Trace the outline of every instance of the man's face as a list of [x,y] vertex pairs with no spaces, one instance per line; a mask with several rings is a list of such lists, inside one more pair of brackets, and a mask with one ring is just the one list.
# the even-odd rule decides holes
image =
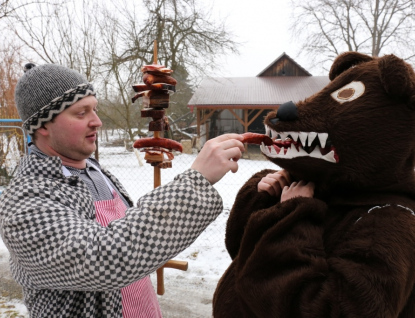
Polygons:
[[97,114],[97,99],[93,96],[88,96],[73,104],[61,113],[52,121],[45,124],[48,136],[47,140],[48,148],[60,156],[73,160],[78,161],[86,159],[96,150],[97,128],[103,125]]

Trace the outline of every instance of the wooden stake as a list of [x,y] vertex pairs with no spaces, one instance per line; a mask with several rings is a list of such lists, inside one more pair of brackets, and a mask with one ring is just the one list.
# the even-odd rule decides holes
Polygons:
[[157,275],[157,294],[162,296],[165,292],[164,283],[164,268],[172,268],[184,271],[187,271],[188,267],[188,262],[184,261],[173,260],[169,260],[169,261],[156,271]]
[[[161,171],[160,167],[156,166],[154,166],[154,188],[156,188],[161,185]],[[157,40],[154,40],[153,53],[153,63],[156,64],[157,64],[157,53],[158,55],[157,48]],[[154,131],[154,138],[159,138],[159,131]]]
[[158,58],[157,53],[158,55],[157,46],[157,40],[154,40],[153,53],[153,64],[157,64],[157,60]]
[[[186,271],[188,267],[188,262],[182,261],[173,260],[169,260],[168,262],[161,267],[156,271],[157,277],[157,294],[162,296],[165,292],[164,285],[164,268],[173,268],[181,270]],[[160,187],[161,183],[161,168],[157,166],[154,166],[154,188]],[[158,41],[154,40],[153,57],[153,64],[157,64],[157,42]],[[154,138],[160,138],[160,131],[154,131]]]
[[[161,185],[161,171],[160,167],[156,166],[154,166],[154,188],[156,188]],[[159,131],[154,131],[154,138],[159,138]]]

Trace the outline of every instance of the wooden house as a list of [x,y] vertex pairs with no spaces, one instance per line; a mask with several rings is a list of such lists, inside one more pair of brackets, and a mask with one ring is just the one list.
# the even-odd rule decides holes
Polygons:
[[188,103],[188,107],[197,114],[197,131],[202,145],[207,140],[224,133],[236,133],[253,132],[264,133],[263,118],[270,110],[276,110],[280,104],[290,101],[296,102],[312,95],[320,90],[330,82],[328,76],[313,76],[285,53],[284,53],[255,77],[209,78],[204,79]]

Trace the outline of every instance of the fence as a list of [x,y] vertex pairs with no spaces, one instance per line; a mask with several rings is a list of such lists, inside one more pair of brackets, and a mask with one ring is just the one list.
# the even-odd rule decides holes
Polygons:
[[[153,190],[153,167],[144,161],[144,154],[133,148],[131,142],[126,142],[123,133],[118,130],[101,130],[98,148],[98,155],[100,163],[118,177],[135,202],[143,195]],[[20,119],[0,119],[0,193],[14,175],[16,171],[20,158],[28,152],[27,146],[31,139],[22,128]],[[221,180],[215,186],[223,200],[225,214],[229,212],[231,208],[238,190],[250,176],[259,171],[268,168],[275,169],[275,165],[265,160],[259,150],[259,146],[250,144],[244,156],[239,162],[239,171],[234,174],[230,172]],[[172,162],[174,167],[167,169],[163,169],[161,173],[162,184],[170,182],[177,175],[190,167],[200,149],[200,144],[188,140],[181,140],[184,147],[184,153],[175,153],[175,157]],[[217,230],[212,232],[211,237],[206,238],[206,244],[211,245],[223,241],[225,224],[216,225]]]
[[[143,195],[153,190],[153,167],[144,161],[144,154],[133,148],[131,142],[126,142],[123,133],[118,130],[101,131],[98,148],[98,155],[101,165],[110,170],[123,184],[135,203]],[[218,219],[217,223],[211,224],[213,229],[203,244],[211,246],[217,244],[222,244],[226,224],[223,220],[232,207],[237,192],[250,176],[259,171],[266,168],[275,169],[275,165],[264,159],[259,150],[259,146],[249,145],[242,159],[238,161],[239,167],[238,172],[234,174],[230,172],[214,186],[223,199],[224,215]],[[22,128],[20,119],[0,119],[0,193],[14,175],[16,171],[20,158],[28,152],[27,146],[31,139]],[[161,176],[162,185],[171,181],[175,176],[189,168],[196,157],[200,147],[197,143],[185,140],[181,140],[184,146],[184,153],[175,153],[175,157],[172,162],[174,167],[167,169],[162,169]]]
[[9,182],[16,172],[20,158],[28,153],[28,142],[30,142],[30,138],[22,128],[20,119],[0,119],[0,193]]
[[[144,155],[145,154],[133,149],[131,143],[126,143],[122,138],[122,134],[115,130],[106,132],[105,142],[100,137],[99,150],[99,160],[101,164],[119,178],[135,202],[143,195],[153,189],[153,167],[144,161]],[[214,223],[210,227],[209,234],[205,236],[203,244],[210,246],[219,244],[223,244],[227,216],[233,204],[236,194],[243,184],[255,173],[263,169],[276,169],[275,165],[264,158],[260,153],[259,146],[255,145],[249,145],[248,149],[243,158],[238,161],[239,169],[235,174],[230,172],[214,186],[217,190],[223,199],[224,211],[223,215]],[[172,168],[161,170],[161,183],[165,184],[173,180],[175,176],[189,168],[196,157],[198,151],[197,146],[187,150],[186,153],[175,153],[175,157],[172,162]],[[184,140],[182,144],[192,144],[191,142]]]
[[[262,157],[257,146],[250,146],[243,159],[238,160],[239,170],[235,174],[229,173],[217,183],[215,187],[223,199],[223,212],[202,234],[192,245],[174,258],[176,259],[188,261],[189,269],[185,273],[172,270],[165,270],[166,294],[158,298],[165,318],[176,317],[211,317],[211,303],[216,284],[230,263],[230,259],[226,252],[224,245],[226,222],[237,192],[249,177],[260,170],[267,168],[275,169],[276,166]],[[124,141],[123,134],[115,130],[107,130],[105,138],[99,138],[98,155],[101,165],[109,169],[113,174],[119,178],[135,202],[143,195],[153,189],[153,167],[144,161],[144,154],[134,150],[129,143]],[[12,140],[9,144],[15,146],[4,162],[7,169],[7,180],[12,176],[20,156],[27,152],[27,136],[22,132],[21,127],[9,127],[9,122],[3,122],[4,126],[0,126],[1,140]],[[178,174],[189,168],[196,157],[198,148],[190,147],[182,154],[176,152],[172,168],[162,170],[161,175],[162,185],[170,182]],[[155,274],[151,274],[154,285],[156,281]],[[24,146],[17,151],[15,145]],[[3,147],[3,157],[5,152]]]

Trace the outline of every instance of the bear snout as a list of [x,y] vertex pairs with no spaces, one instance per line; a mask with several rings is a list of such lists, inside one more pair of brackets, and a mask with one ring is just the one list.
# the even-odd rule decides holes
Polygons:
[[279,121],[290,121],[297,120],[298,118],[298,112],[296,104],[291,101],[290,101],[280,105],[277,111],[276,116],[276,117],[269,120],[272,124],[276,124]]

